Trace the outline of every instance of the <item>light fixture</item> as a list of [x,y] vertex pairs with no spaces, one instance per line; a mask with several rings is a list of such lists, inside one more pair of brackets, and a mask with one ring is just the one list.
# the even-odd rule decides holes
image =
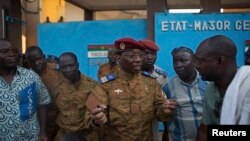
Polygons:
[[200,13],[201,9],[169,9],[168,12],[171,13]]

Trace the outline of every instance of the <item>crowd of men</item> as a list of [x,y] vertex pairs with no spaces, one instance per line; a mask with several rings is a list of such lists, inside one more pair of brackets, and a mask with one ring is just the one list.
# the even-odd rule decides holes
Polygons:
[[[181,46],[172,50],[171,54],[173,58],[173,68],[177,75],[172,78],[168,78],[167,73],[155,64],[160,47],[151,40],[137,40],[127,37],[115,40],[114,47],[108,51],[108,63],[100,66],[97,74],[98,82],[80,72],[78,58],[73,52],[62,53],[55,62],[46,60],[44,53],[38,46],[28,47],[25,54],[25,67],[20,67],[19,62],[21,56],[18,51],[8,40],[0,39],[0,141],[7,141],[113,141],[197,141],[207,141],[207,126],[213,124],[250,124],[249,108],[250,100],[250,67],[246,66],[238,67],[236,61],[237,47],[231,39],[223,35],[215,35],[202,41],[194,52],[188,47]],[[158,132],[159,121],[163,121],[165,129],[161,138]],[[246,58],[246,64],[250,60]],[[247,51],[246,57],[250,56]]]

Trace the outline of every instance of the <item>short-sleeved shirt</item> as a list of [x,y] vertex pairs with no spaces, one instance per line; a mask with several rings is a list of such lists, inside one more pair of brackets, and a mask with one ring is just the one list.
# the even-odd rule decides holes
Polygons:
[[159,85],[154,78],[148,77],[140,74],[133,74],[127,73],[121,70],[116,74],[118,74],[116,79],[112,81],[108,81],[100,86],[95,87],[92,93],[94,95],[104,104],[108,106],[107,115],[109,121],[107,125],[104,126],[104,130],[103,139],[109,141],[149,141],[153,139],[152,123],[156,116],[161,120],[169,120],[169,114],[163,113],[162,104],[166,101],[162,93]]
[[99,67],[98,74],[98,78],[103,77],[111,73],[116,73],[119,69],[119,65],[116,65],[111,67],[109,63],[105,63],[107,64],[104,64]]
[[184,82],[177,76],[176,76],[169,80],[167,84],[163,87],[164,92],[169,95],[168,97],[172,99],[172,98],[177,100],[177,106],[176,113],[172,120],[168,123],[168,129],[171,137],[173,141],[195,141],[198,128],[200,124],[201,117],[203,109],[203,99],[205,94],[205,90],[207,86],[207,82],[202,80],[198,74],[198,72],[196,78],[191,84],[189,84]]
[[[208,86],[206,90],[206,94],[205,94],[203,110],[202,117],[202,123],[204,123],[206,125],[215,124],[219,124],[220,122],[220,113],[219,111],[221,111],[222,104],[221,102],[220,107],[218,107],[219,105],[217,104],[221,99],[218,89],[215,85],[214,82],[212,82],[208,84]],[[216,116],[215,113],[215,108],[217,108],[217,109],[219,116]]]
[[39,127],[37,115],[37,107],[40,105],[44,105],[49,104],[51,100],[48,94],[48,92],[41,80],[37,74],[31,70],[25,69],[26,68],[17,67],[17,70],[12,82],[9,84],[3,79],[0,74],[0,141],[34,141],[38,140],[39,132]]

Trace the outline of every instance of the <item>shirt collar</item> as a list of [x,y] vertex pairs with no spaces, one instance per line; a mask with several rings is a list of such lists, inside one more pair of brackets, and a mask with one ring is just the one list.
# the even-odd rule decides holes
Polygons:
[[[20,68],[22,68],[18,66],[14,69],[16,69],[16,73],[18,76],[21,72]],[[0,75],[3,75],[4,73],[5,72],[0,69]]]
[[120,69],[118,73],[119,78],[120,78],[124,80],[132,80],[137,78],[140,74],[141,73],[134,74],[123,71],[125,70]]
[[197,82],[198,84],[198,80],[200,77],[199,73],[196,71],[196,77],[192,83],[190,84],[187,83],[183,81],[179,78],[179,75],[178,78],[181,84],[186,85],[184,86],[189,86],[190,87],[196,84]]

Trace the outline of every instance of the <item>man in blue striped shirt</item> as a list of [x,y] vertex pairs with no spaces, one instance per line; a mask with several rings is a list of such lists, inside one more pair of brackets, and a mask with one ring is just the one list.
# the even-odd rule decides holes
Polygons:
[[206,87],[208,82],[203,81],[198,74],[193,65],[192,58],[193,60],[193,51],[186,47],[180,47],[174,49],[171,53],[173,57],[173,66],[175,71],[177,75],[168,81],[168,83],[163,86],[163,90],[169,99],[177,99],[177,105],[176,114],[173,118],[169,123],[165,123],[165,133],[168,130],[171,141],[195,141],[198,128],[200,124],[201,116],[203,108],[203,99],[205,92]]

